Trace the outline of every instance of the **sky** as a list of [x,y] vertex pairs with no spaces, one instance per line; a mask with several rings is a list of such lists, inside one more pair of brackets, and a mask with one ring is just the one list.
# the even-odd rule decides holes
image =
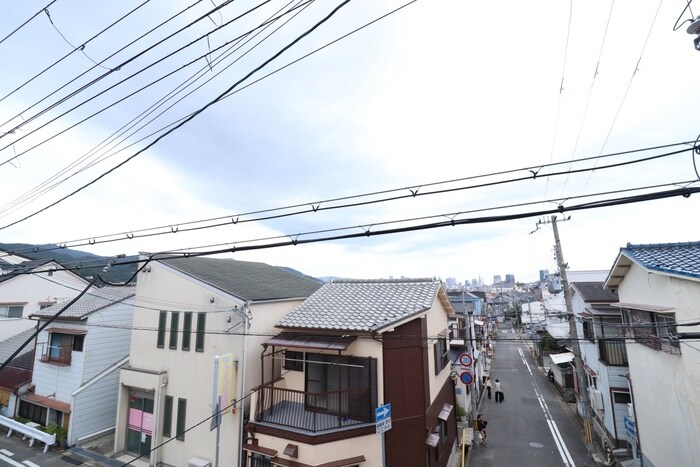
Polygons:
[[[551,209],[699,185],[700,156],[691,151],[698,134],[700,55],[686,29],[692,16],[684,0],[485,2],[454,0],[351,0],[323,21],[342,1],[143,1],[101,2],[46,0],[15,3],[0,18],[0,242],[53,243],[105,256],[168,251],[198,253],[245,247],[261,248],[217,255],[290,267],[310,275],[360,278],[435,277],[492,282],[494,275],[514,274],[517,281],[536,281],[540,269],[556,270]],[[700,194],[561,213],[558,224],[564,259],[570,270],[607,270],[625,245],[698,241]],[[329,236],[359,234],[358,238],[325,241]],[[295,8],[261,29],[262,22]],[[489,217],[490,222],[449,223]],[[377,19],[374,23],[338,41],[332,42]],[[417,228],[437,223],[449,224],[438,228]]]

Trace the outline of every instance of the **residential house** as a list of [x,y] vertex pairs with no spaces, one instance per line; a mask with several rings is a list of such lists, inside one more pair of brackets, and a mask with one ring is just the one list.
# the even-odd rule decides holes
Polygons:
[[636,419],[635,431],[644,467],[675,465],[680,466],[700,465],[700,401],[698,389],[700,385],[700,349],[697,344],[700,333],[700,242],[662,244],[631,245],[621,248],[605,282],[605,288],[618,292],[619,304],[627,333],[627,350],[632,404],[629,419]]
[[[245,449],[248,453],[247,466],[286,466],[290,467],[349,466],[446,466],[452,460],[457,434],[454,384],[450,376],[448,336],[448,317],[454,312],[440,281],[428,279],[398,279],[394,280],[337,280],[325,285],[277,323],[280,333],[264,342],[262,356],[265,371],[253,399]],[[375,424],[375,413],[385,417],[390,403],[390,428],[385,421]]]
[[[89,437],[102,434],[115,427],[119,369],[128,359],[134,303],[133,298],[135,291],[133,286],[107,287],[91,289],[66,309],[38,334],[32,378],[32,390],[21,394],[16,414],[42,425],[55,423],[67,430],[67,444],[71,446]],[[40,328],[70,302],[61,302],[33,313],[31,318],[38,319]]]
[[[626,348],[619,307],[611,306],[619,301],[617,295],[604,288],[602,280],[591,282],[574,282],[570,283],[573,312],[576,318],[577,335],[579,339],[579,346],[587,380],[588,398],[591,408],[592,430],[595,440],[612,460],[612,449],[627,447],[627,437],[623,418],[628,415],[628,405],[631,401],[627,377],[629,373]],[[583,414],[583,408],[579,406],[579,413]]]
[[[31,382],[31,376],[34,354],[34,344],[32,339],[31,345],[27,345],[13,358],[9,361],[7,366],[0,371],[0,415],[11,418],[14,415],[18,400],[18,395],[25,391]],[[34,329],[28,329],[28,330],[4,340],[0,341],[0,362],[4,362],[11,358],[14,353],[26,342],[34,335]]]
[[251,388],[258,385],[261,365],[258,349],[263,341],[270,337],[275,323],[321,286],[319,281],[262,263],[200,257],[151,260],[139,273],[136,298],[138,304],[149,306],[135,315],[129,365],[121,370],[119,404],[114,449],[118,456],[129,455],[146,459],[152,466],[221,465],[238,465],[242,454],[240,440]]
[[34,327],[36,323],[28,319],[30,315],[59,301],[77,296],[79,292],[87,286],[88,282],[77,274],[62,269],[61,265],[49,259],[35,260],[23,260],[16,256],[0,256],[0,341]]

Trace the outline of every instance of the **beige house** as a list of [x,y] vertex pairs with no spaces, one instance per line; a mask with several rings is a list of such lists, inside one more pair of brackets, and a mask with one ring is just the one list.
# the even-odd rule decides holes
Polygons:
[[700,374],[700,349],[697,344],[700,334],[700,242],[642,245],[629,245],[621,249],[605,283],[606,288],[617,292],[627,339],[627,350],[632,402],[628,416],[633,422],[636,417],[636,430],[639,450],[645,467],[700,465]]
[[[207,258],[177,258],[179,259],[150,261],[138,275],[132,340],[129,364],[121,370],[115,441],[115,454],[143,458],[153,466],[200,466],[217,465],[239,465],[242,427],[251,388],[257,385],[261,368],[258,348],[271,335],[275,323],[321,286],[319,282],[263,263]],[[217,418],[217,403],[221,410]]]
[[[453,458],[457,430],[454,384],[450,377],[448,334],[448,316],[454,312],[440,281],[428,279],[402,280],[350,280],[334,281],[325,285],[277,323],[280,333],[264,342],[261,351],[264,369],[260,386],[253,397],[245,446],[248,466],[326,467],[361,466],[446,466]],[[382,434],[377,433],[376,414],[388,415],[388,403],[391,408],[391,427]],[[385,422],[378,431],[389,428]]]

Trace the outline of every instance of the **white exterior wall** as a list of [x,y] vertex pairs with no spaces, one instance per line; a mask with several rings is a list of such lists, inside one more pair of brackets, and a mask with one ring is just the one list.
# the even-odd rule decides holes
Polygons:
[[[137,285],[137,303],[146,302],[151,309],[140,309],[135,313],[130,355],[129,368],[141,371],[140,377],[134,370],[122,371],[121,383],[143,389],[155,389],[155,411],[159,412],[166,394],[173,397],[173,436],[177,418],[177,403],[179,398],[187,399],[186,427],[190,427],[212,415],[212,399],[215,355],[231,353],[240,366],[234,373],[235,394],[239,397],[245,364],[246,392],[260,383],[260,343],[278,332],[271,326],[295,307],[300,301],[290,301],[251,305],[252,318],[250,331],[247,340],[245,362],[243,362],[243,339],[240,313],[230,312],[235,306],[244,307],[241,300],[183,274],[160,263],[150,263],[150,272],[139,274]],[[151,463],[162,462],[171,465],[187,465],[187,460],[195,456],[214,462],[216,447],[215,432],[209,430],[209,423],[204,423],[186,433],[184,441],[174,440],[152,454]],[[157,333],[152,330],[158,329],[159,305],[163,310],[188,311],[193,312],[191,348],[188,352],[181,349],[182,333],[178,333],[177,350],[169,348],[170,333],[166,331],[165,348],[157,348]],[[220,459],[237,459],[240,441],[239,412],[224,414],[220,432],[221,439],[227,441],[220,444]],[[115,449],[118,453],[126,448],[126,413],[128,406],[128,391],[122,389]],[[195,351],[196,329],[196,316],[197,312],[207,312],[204,352]],[[162,444],[162,414],[156,413],[154,417],[156,426],[151,446]],[[182,331],[184,316],[180,312],[179,327]],[[166,328],[170,329],[171,315],[169,311]],[[156,387],[161,380],[166,384],[163,388]],[[150,388],[138,384],[149,384]]]
[[25,318],[40,310],[40,302],[65,300],[77,296],[81,289],[87,286],[88,282],[73,273],[65,271],[56,271],[49,277],[47,272],[52,268],[60,267],[55,263],[49,263],[33,271],[47,271],[45,274],[31,274],[21,275],[0,283],[0,303],[21,302],[28,302],[24,305],[23,314],[23,319],[0,318],[0,340],[6,339],[21,332],[36,326],[36,322]]
[[82,352],[72,351],[70,365],[66,366],[40,362],[43,347],[48,346],[49,338],[48,329],[58,327],[66,329],[86,330],[85,322],[64,322],[54,321],[49,327],[39,333],[37,337],[37,345],[34,362],[32,381],[35,386],[35,394],[44,396],[54,395],[55,399],[70,404],[72,400],[72,394],[81,384],[83,380],[83,367],[87,348],[85,344]]
[[133,297],[92,314],[87,317],[88,332],[85,338],[83,355],[84,361],[84,368],[81,383],[89,380],[122,359],[129,354],[131,335],[131,329],[134,311]]
[[117,413],[117,402],[119,387],[119,369],[115,369],[87,388],[74,396],[70,423],[67,441],[69,446],[75,445],[77,440],[115,426]]
[[448,315],[439,300],[436,299],[425,317],[427,319],[428,347],[428,374],[430,378],[430,382],[429,386],[431,403],[437,396],[442,388],[452,369],[450,364],[446,365],[441,372],[435,375],[435,359],[434,355],[436,342],[435,338],[443,331],[448,328]]
[[[361,464],[365,466],[372,467],[382,465],[381,448],[381,434],[371,434],[342,440],[314,445],[310,445],[296,441],[292,442],[299,447],[297,460],[306,464],[318,465],[345,457],[351,457],[359,455],[364,455],[366,461]],[[290,443],[289,439],[276,437],[264,434],[256,433],[255,437],[259,440],[260,445],[277,451],[278,455],[282,456],[286,446]]]
[[[700,465],[700,399],[697,394],[700,383],[700,351],[695,343],[681,341],[681,355],[675,355],[653,350],[641,344],[628,342],[627,346],[634,402],[637,418],[637,427],[646,466],[685,465]],[[678,323],[697,321],[700,316],[697,305],[700,301],[700,283],[694,280],[675,278],[645,270],[636,264],[632,265],[618,289],[619,302],[672,307]],[[699,332],[698,326],[678,328],[679,332]]]

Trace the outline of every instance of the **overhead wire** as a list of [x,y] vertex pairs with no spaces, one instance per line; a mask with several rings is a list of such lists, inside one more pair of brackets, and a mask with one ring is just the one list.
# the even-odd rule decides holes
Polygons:
[[[634,70],[631,76],[621,100],[619,104],[608,131],[601,146],[600,153],[602,154],[611,135],[626,99],[637,72],[650,37],[660,10],[663,0],[659,0],[659,2],[647,34]],[[582,192],[585,192],[588,185],[594,172],[591,172],[588,177],[584,185]]]
[[[226,0],[220,5],[211,10],[151,45],[113,67],[106,72],[54,102],[47,107],[32,116],[31,119],[35,119],[97,83],[114,72],[119,71],[125,66],[194,25],[206,18],[210,14],[226,6],[236,0]],[[198,0],[154,27],[130,42],[99,62],[100,65],[169,22],[193,7],[203,0]],[[63,89],[96,68],[97,64],[77,76],[23,110],[0,125],[2,126],[19,117],[47,99]],[[10,134],[32,120],[28,119],[21,124],[4,133],[0,133],[0,138]]]
[[44,7],[39,10],[28,19],[0,40],[0,45],[21,29],[47,9],[54,3],[58,0],[53,0]]
[[[80,51],[84,53],[84,48],[95,39],[131,15],[152,0],[144,0],[143,2],[121,17],[94,35],[77,47],[69,43],[73,49],[36,74],[2,97],[0,97],[0,103],[15,93],[57,65],[77,51]],[[89,59],[99,66],[103,66],[95,62],[91,58]]]
[[[66,242],[59,242],[59,246],[53,248],[65,248],[69,244],[73,247],[128,239],[148,237],[172,233],[198,230],[226,226],[233,224],[255,222],[331,210],[434,195],[530,180],[533,178],[529,175],[521,177],[458,187],[451,187],[430,191],[419,192],[418,186],[410,188],[397,188],[321,201],[309,202],[276,208],[265,209],[197,221],[190,221],[176,224],[177,229],[170,225],[87,238]],[[692,147],[624,162],[613,163],[597,168],[597,170],[620,167],[635,163],[639,163],[680,154],[687,151],[693,151]],[[602,196],[634,190],[646,190],[671,185],[687,185],[694,181],[683,181],[670,184],[652,185],[625,190],[610,191],[577,197],[559,198],[548,201],[560,204],[568,199],[576,199],[584,197]],[[495,174],[487,174],[467,177],[445,181],[420,184],[420,188],[450,184],[457,182],[489,177]],[[336,201],[360,199],[385,194],[400,193],[394,196],[342,204],[334,206],[322,206]],[[523,172],[532,173],[531,169],[526,167],[522,169],[502,170],[496,174]],[[546,177],[575,173],[569,170],[558,172],[550,172]],[[518,203],[520,204],[488,209],[502,209],[506,207],[525,206],[533,203]],[[46,251],[46,249],[39,247],[33,247],[31,252]],[[255,214],[268,214],[248,219],[240,219]],[[551,163],[551,166],[568,164],[568,162]],[[304,208],[293,212],[284,212],[296,208]],[[167,229],[163,232],[145,232]],[[584,168],[578,171],[593,170]],[[591,158],[582,158],[583,162]],[[468,212],[483,211],[481,210],[466,211]],[[407,190],[408,194],[400,194]]]

